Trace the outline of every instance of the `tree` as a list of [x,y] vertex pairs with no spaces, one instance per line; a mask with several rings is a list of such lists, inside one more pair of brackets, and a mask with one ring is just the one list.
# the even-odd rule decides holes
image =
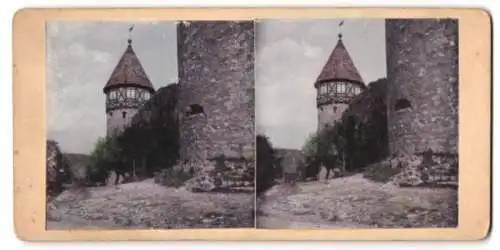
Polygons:
[[111,171],[115,171],[117,175],[117,182],[120,175],[121,177],[126,170],[120,155],[120,149],[118,146],[118,142],[117,137],[106,137],[104,138],[99,138],[96,143],[93,150],[90,155],[90,164],[88,172],[88,177],[91,184],[100,183],[105,182]]
[[46,140],[46,171],[47,175],[46,182],[46,190],[48,195],[54,195],[58,194],[63,191],[63,184],[70,182],[70,174],[69,167],[63,156],[58,143],[53,140]]
[[256,135],[256,146],[257,168],[257,185],[256,189],[258,195],[262,193],[273,185],[276,176],[275,159],[274,150],[268,138],[264,135]]

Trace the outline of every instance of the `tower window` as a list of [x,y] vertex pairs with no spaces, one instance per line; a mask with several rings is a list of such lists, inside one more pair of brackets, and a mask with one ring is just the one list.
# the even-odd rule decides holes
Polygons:
[[144,92],[144,99],[147,100],[150,98],[150,93],[148,92]]
[[111,100],[117,99],[116,98],[116,91],[111,91],[109,97]]
[[204,115],[204,110],[202,106],[198,104],[190,104],[185,115],[190,116],[203,113]]
[[321,85],[320,89],[320,93],[322,94],[327,93],[327,85]]
[[111,111],[107,113],[110,115],[108,116],[113,116],[113,112]]
[[355,87],[354,90],[356,95],[359,94],[360,94],[361,90],[359,87]]
[[126,112],[124,110],[122,113],[122,118],[126,118]]
[[336,113],[338,108],[339,107],[335,106],[333,108],[334,113]]
[[337,93],[343,93],[347,90],[346,89],[345,83],[338,82],[340,83],[337,83],[336,87]]
[[412,107],[410,101],[404,98],[400,99],[398,99],[395,105],[395,111],[401,110],[404,109],[410,108]]
[[134,89],[131,88],[127,89],[127,98],[134,98],[135,93],[135,89]]

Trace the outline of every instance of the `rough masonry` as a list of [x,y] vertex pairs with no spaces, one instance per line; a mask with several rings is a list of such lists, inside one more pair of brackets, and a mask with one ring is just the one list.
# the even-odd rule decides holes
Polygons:
[[198,160],[213,159],[222,155],[231,158],[245,157],[253,159],[254,136],[254,21],[186,21],[178,24],[177,30],[178,40],[179,108],[180,154],[181,160]]
[[458,174],[458,21],[453,19],[414,19],[410,20],[396,19],[386,20],[388,85],[387,90],[387,109],[389,150],[392,156],[402,169],[402,173],[394,178],[395,182],[411,185],[426,184],[457,184]]

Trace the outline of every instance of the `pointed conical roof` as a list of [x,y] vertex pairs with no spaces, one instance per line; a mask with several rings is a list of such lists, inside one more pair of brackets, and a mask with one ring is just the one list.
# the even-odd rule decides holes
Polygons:
[[111,88],[121,86],[136,86],[146,88],[153,90],[155,90],[144,70],[140,62],[133,49],[131,44],[131,40],[129,38],[127,48],[119,61],[117,65],[114,69],[106,85],[103,90],[105,92]]
[[330,80],[347,80],[358,83],[364,85],[361,77],[350,56],[342,41],[342,36],[340,33],[338,42],[336,46],[330,55],[327,61],[317,79],[315,83],[318,83]]

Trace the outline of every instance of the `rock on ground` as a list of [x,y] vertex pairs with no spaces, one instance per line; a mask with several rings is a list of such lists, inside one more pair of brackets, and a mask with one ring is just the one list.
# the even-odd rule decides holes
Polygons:
[[388,184],[376,183],[363,178],[361,173],[353,176],[326,181],[298,183],[295,187],[283,185],[275,186],[266,192],[263,196],[258,198],[257,226],[261,228],[390,228],[413,227],[456,227],[458,218],[457,199],[457,190],[452,188],[426,188],[422,187],[402,188]]
[[47,229],[84,229],[93,228],[106,229],[169,228],[246,228],[254,226],[254,199],[253,194],[243,193],[193,193],[183,189],[169,188],[156,184],[150,179],[143,181],[111,186],[67,190],[47,203]]

